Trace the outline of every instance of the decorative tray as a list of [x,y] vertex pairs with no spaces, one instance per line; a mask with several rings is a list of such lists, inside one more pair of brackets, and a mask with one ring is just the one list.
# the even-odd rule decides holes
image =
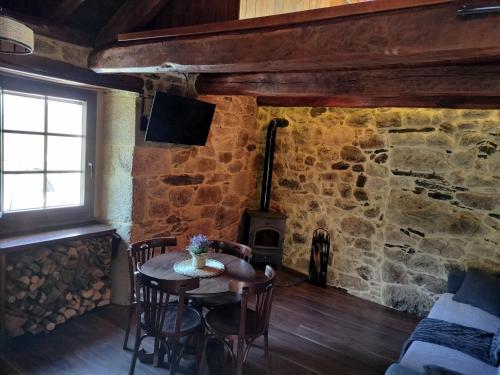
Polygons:
[[181,261],[174,263],[174,271],[178,273],[186,276],[202,278],[208,278],[217,276],[223,273],[225,269],[224,264],[214,259],[207,259],[206,266],[200,269],[193,267],[191,258]]

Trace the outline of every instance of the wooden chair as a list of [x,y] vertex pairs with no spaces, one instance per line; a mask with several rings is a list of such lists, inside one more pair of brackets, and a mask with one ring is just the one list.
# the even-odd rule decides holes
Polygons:
[[[245,260],[246,262],[250,262],[252,255],[252,249],[245,245],[238,243],[229,241],[211,240],[210,248],[213,252],[229,254]],[[221,306],[240,303],[240,295],[233,293],[229,293],[224,295],[194,299],[193,303],[210,309]]]
[[[197,310],[187,305],[185,292],[199,287],[199,279],[194,278],[181,280],[163,280],[150,277],[142,273],[139,265],[135,274],[135,287],[136,295],[142,296],[137,302],[136,306],[137,314],[137,321],[135,342],[133,355],[129,374],[133,375],[135,368],[140,345],[145,337],[154,337],[154,365],[159,366],[161,348],[167,354],[171,375],[175,375],[186,344],[191,336],[198,333],[202,339],[202,316]],[[178,296],[177,302],[170,302],[172,295]],[[181,337],[186,337],[184,344],[180,342]]]
[[210,249],[215,252],[228,254],[233,255],[242,259],[250,263],[252,256],[252,249],[248,246],[235,242],[230,241],[212,240],[210,242]]
[[[233,361],[236,361],[236,374],[241,375],[243,366],[253,342],[260,336],[264,336],[264,353],[266,357],[268,375],[271,371],[268,343],[268,333],[272,302],[273,285],[276,275],[272,267],[266,266],[264,279],[253,282],[246,282],[235,280],[230,280],[229,289],[241,296],[241,305],[224,306],[212,309],[206,314],[205,319],[207,334],[204,340],[199,370],[200,375],[203,371],[203,365],[205,361],[207,342],[211,337],[223,343],[228,350]],[[237,350],[236,357],[231,342],[237,341]],[[248,309],[249,302],[254,302],[254,309]]]
[[169,248],[177,245],[177,240],[173,237],[159,237],[136,242],[131,244],[128,249],[128,261],[130,290],[130,303],[128,313],[128,317],[123,349],[128,350],[128,342],[133,314],[135,309],[136,302],[134,275],[137,270],[137,266],[140,262],[142,264],[144,263],[156,255],[165,253],[170,250]]

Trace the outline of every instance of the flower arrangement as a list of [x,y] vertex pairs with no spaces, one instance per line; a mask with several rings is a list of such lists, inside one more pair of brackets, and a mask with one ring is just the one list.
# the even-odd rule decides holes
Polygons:
[[207,236],[200,234],[197,235],[192,237],[191,237],[189,246],[187,247],[187,251],[193,255],[199,255],[207,253],[209,249],[210,243],[210,242]]

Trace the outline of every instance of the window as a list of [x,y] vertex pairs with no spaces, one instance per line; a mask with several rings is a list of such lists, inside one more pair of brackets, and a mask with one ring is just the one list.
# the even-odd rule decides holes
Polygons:
[[67,224],[88,220],[92,217],[93,197],[92,169],[94,161],[95,94],[89,91],[56,85],[52,83],[32,81],[25,79],[0,76],[1,181],[0,200],[2,216],[0,220],[0,232],[37,229],[43,227]]

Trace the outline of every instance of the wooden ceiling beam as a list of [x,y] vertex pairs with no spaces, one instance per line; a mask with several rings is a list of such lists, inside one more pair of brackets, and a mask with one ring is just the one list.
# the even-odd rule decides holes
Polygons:
[[351,70],[341,71],[240,74],[203,74],[198,77],[196,83],[196,89],[201,94],[224,95],[236,95],[294,97],[300,96],[325,97],[338,96],[472,96],[500,96],[500,66],[497,62],[487,64],[470,64],[429,67],[398,68],[366,70]]
[[34,55],[18,55],[0,54],[0,71],[9,73],[22,74],[34,78],[79,86],[83,86],[97,88],[108,88],[134,92],[142,93],[143,85],[143,80],[137,77],[126,75],[100,75],[88,69],[81,68],[67,63],[54,60]]
[[122,32],[129,31],[139,28],[144,27],[157,15],[167,2],[167,0],[143,0],[139,1],[135,0],[127,0],[118,10],[101,30],[97,36],[95,42],[97,47],[112,43],[117,41],[118,34]]
[[87,0],[61,0],[54,10],[50,17],[53,22],[60,23],[64,23],[83,3]]
[[[493,14],[480,17],[461,18],[457,16],[458,2],[442,1],[437,4],[409,8],[395,9],[393,0],[380,0],[378,6],[391,5],[390,10],[384,11],[379,8],[377,12],[309,22],[290,25],[261,27],[255,30],[234,30],[206,35],[182,35],[161,39],[156,39],[128,45],[121,45],[95,52],[90,58],[89,65],[95,71],[104,73],[119,72],[165,72],[172,71],[198,73],[284,72],[293,71],[309,71],[370,68],[392,66],[412,66],[430,64],[434,65],[475,59],[500,58],[500,14]],[[410,3],[419,5],[418,1],[398,0],[401,7]],[[371,3],[349,4],[354,9]],[[480,0],[470,0],[469,5],[479,4]],[[207,29],[217,25],[206,25]]]
[[13,11],[8,9],[3,9],[4,13],[30,27],[34,32],[36,34],[49,37],[57,40],[75,44],[82,46],[93,46],[93,37],[81,30],[73,28],[69,26],[59,24],[40,18]]
[[415,107],[423,106],[442,107],[470,105],[477,107],[482,102],[489,107],[500,107],[500,65],[493,63],[428,67],[400,68],[365,70],[314,72],[267,73],[253,74],[202,74],[197,78],[196,89],[200,94],[217,95],[247,95],[260,97],[265,103],[334,103],[338,106],[360,106],[377,107],[389,105]]
[[260,106],[283,107],[330,107],[353,108],[374,108],[389,107],[412,108],[441,108],[464,109],[498,109],[500,102],[500,96],[496,97],[443,97],[439,96],[435,97],[355,97],[351,96],[325,97],[264,97],[257,97],[257,104]]

